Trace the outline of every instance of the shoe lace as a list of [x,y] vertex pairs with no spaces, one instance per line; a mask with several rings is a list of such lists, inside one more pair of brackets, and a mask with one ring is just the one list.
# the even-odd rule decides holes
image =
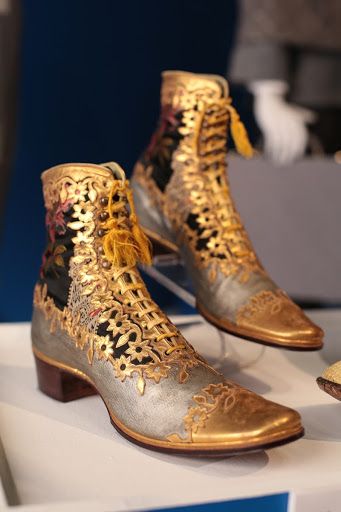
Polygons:
[[[111,187],[108,198],[108,219],[103,223],[103,227],[106,232],[103,238],[103,247],[105,256],[112,264],[112,270],[115,281],[120,282],[120,291],[122,295],[127,295],[130,306],[135,306],[138,310],[137,314],[138,318],[145,321],[147,330],[157,329],[159,331],[155,341],[159,342],[164,339],[178,336],[178,331],[168,329],[168,319],[163,315],[146,290],[145,286],[135,267],[137,263],[151,264],[151,244],[139,225],[135,209],[133,195],[128,181],[115,180]],[[173,343],[166,351],[167,355],[186,347],[183,343]],[[126,201],[129,206],[129,214],[127,219]],[[125,276],[129,276],[129,282],[125,281]]]
[[[138,263],[151,264],[152,259],[151,254],[151,243],[142,230],[138,222],[134,204],[132,190],[130,189],[128,180],[114,180],[109,193],[108,202],[108,218],[102,226],[106,232],[103,239],[103,247],[106,258],[116,266],[128,265],[133,266]],[[127,198],[130,212],[127,224],[126,205],[125,197]],[[116,196],[118,200],[113,200]]]
[[229,251],[239,259],[253,258],[254,254],[252,247],[238,213],[232,200],[226,174],[227,125],[230,119],[230,129],[237,151],[246,158],[252,158],[254,151],[249,140],[245,127],[241,121],[236,110],[232,105],[229,97],[203,104],[200,134],[198,141],[198,150],[201,162],[201,166],[209,183],[208,190],[212,190],[212,200],[205,204],[206,213],[209,212],[218,219],[221,227],[215,238],[221,239],[223,246],[226,239],[229,243]]

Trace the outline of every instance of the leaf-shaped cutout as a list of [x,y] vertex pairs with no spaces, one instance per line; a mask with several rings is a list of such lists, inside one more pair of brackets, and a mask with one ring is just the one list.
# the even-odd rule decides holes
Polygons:
[[229,411],[233,406],[235,402],[235,397],[234,395],[230,395],[226,397],[223,404],[223,409],[225,413]]
[[207,238],[211,236],[212,232],[212,230],[210,229],[205,229],[201,234],[201,238]]
[[189,376],[188,372],[185,369],[181,370],[181,371],[179,375],[179,382],[182,383],[186,382],[186,380],[187,380]]
[[90,200],[92,203],[96,200],[97,194],[96,190],[95,189],[91,187],[91,188],[88,193],[88,196]]
[[274,302],[276,303],[272,305],[271,310],[271,314],[274,315],[280,312],[282,308],[282,304],[278,301],[276,302]]
[[64,253],[66,251],[66,247],[62,245],[58,245],[54,251],[55,256],[56,255]]
[[72,260],[74,262],[72,263],[78,264],[83,263],[85,258],[84,257],[83,255],[78,255],[80,256],[74,256]]
[[145,386],[145,381],[143,377],[141,376],[138,377],[137,386],[138,390],[141,396],[144,394]]
[[63,204],[67,198],[67,188],[64,183],[64,185],[61,190],[60,195],[60,199]]
[[129,330],[129,331],[122,335],[118,340],[116,346],[116,348],[118,348],[128,343],[129,340],[130,342],[130,336],[133,332],[134,333],[136,334],[136,338],[135,341],[137,342],[141,340],[141,330],[136,326],[132,326]]
[[57,266],[64,267],[65,265],[64,266],[64,261],[61,255],[57,255],[56,257],[55,255],[54,261]]
[[128,343],[129,333],[129,332],[120,336],[116,344],[116,348],[118,348],[127,344]]
[[87,356],[89,364],[92,364],[94,352],[93,346],[93,342],[92,341],[89,349],[87,352]]
[[197,404],[201,405],[206,404],[207,401],[205,397],[200,395],[196,396],[194,396],[193,399]]
[[166,440],[172,443],[177,443],[181,442],[184,443],[189,441],[186,439],[184,439],[179,436],[179,434],[174,433],[169,435],[166,438]]
[[74,230],[78,230],[84,227],[84,223],[80,221],[73,221],[75,222],[70,222],[66,225],[70,228]]
[[110,318],[113,310],[109,309],[105,311],[101,314],[100,320],[99,318],[99,323],[103,323],[107,322]]

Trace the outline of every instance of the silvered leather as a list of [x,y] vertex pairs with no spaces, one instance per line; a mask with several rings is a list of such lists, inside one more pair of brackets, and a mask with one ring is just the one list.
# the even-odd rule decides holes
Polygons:
[[235,322],[237,312],[241,306],[248,302],[249,298],[254,295],[263,290],[268,290],[273,291],[278,288],[271,280],[258,273],[252,273],[249,278],[247,287],[241,285],[236,276],[224,276],[218,268],[214,283],[209,278],[209,274],[210,268],[199,268],[195,265],[195,261],[188,246],[182,244],[180,251],[192,280],[198,302],[204,305],[206,310],[210,312],[214,315]]
[[[158,237],[175,243],[179,250],[187,270],[193,286],[198,304],[209,314],[216,319],[229,322],[234,325],[239,325],[237,316],[243,306],[249,304],[251,299],[264,292],[278,292],[278,287],[266,273],[262,274],[258,272],[251,272],[248,280],[247,285],[241,283],[236,275],[226,276],[217,268],[215,280],[211,280],[209,276],[210,270],[210,264],[205,268],[196,264],[196,260],[189,246],[182,242],[183,238],[182,229],[170,228],[165,217],[151,199],[149,193],[141,184],[134,180],[133,189],[141,225],[154,232]],[[298,340],[301,346],[313,346],[320,347],[323,331],[317,326],[298,308],[287,298],[285,305],[275,314],[271,308],[271,304],[269,304],[268,316],[264,315],[266,321],[255,322],[251,321],[248,327],[250,335],[265,337],[269,340],[281,339],[288,342]]]
[[[135,266],[136,261],[144,262],[149,260],[148,245],[138,226],[130,189],[122,171],[115,181],[109,169],[98,166],[71,164],[55,168],[43,174],[45,203],[48,211],[48,233],[50,241],[55,239],[55,226],[68,227],[73,246],[73,254],[69,263],[60,258],[56,264],[66,264],[71,281],[67,300],[60,309],[50,294],[48,283],[40,282],[35,286],[32,331],[33,350],[36,356],[40,388],[49,395],[64,399],[71,398],[65,387],[67,372],[91,383],[105,401],[114,425],[130,439],[147,446],[169,450],[235,453],[239,450],[262,448],[281,442],[286,442],[303,434],[299,415],[292,410],[269,401],[225,379],[201,359],[151,299]],[[68,382],[74,398],[80,397],[77,382],[73,379]],[[169,227],[155,214],[151,213],[152,221],[150,228],[155,230],[156,224]],[[69,222],[60,212],[71,207],[73,221]],[[66,250],[58,241],[56,251],[62,254]],[[114,172],[118,164],[107,164]],[[39,361],[45,362],[48,366],[41,365]]]
[[[323,331],[309,320],[304,314],[270,278],[259,262],[234,204],[226,175],[226,152],[229,128],[235,141],[237,150],[249,157],[253,153],[238,115],[227,95],[227,84],[224,79],[213,76],[181,72],[167,72],[163,77],[161,92],[161,121],[142,159],[137,162],[134,169],[134,178],[141,186],[135,196],[137,203],[141,202],[139,214],[148,235],[165,242],[165,246],[180,251],[192,280],[200,312],[212,323],[222,329],[261,342],[301,349],[316,349],[322,346]],[[159,189],[153,177],[153,171],[162,172],[164,152],[172,172],[164,190]],[[177,144],[175,150],[166,151],[168,131],[177,134]],[[154,163],[160,157],[160,162],[156,168]],[[175,246],[170,244],[169,240],[175,240]]]
[[141,225],[149,230],[154,232],[162,238],[171,242],[176,243],[175,237],[172,233],[170,226],[165,217],[161,213],[157,204],[152,202],[149,195],[146,192],[144,188],[136,179],[132,178],[130,182],[133,191],[135,203],[135,208]]
[[142,226],[154,232],[162,238],[177,243],[179,250],[189,274],[198,302],[205,306],[205,309],[214,315],[235,322],[238,309],[248,301],[250,297],[263,290],[275,291],[278,288],[273,281],[266,276],[258,273],[251,273],[247,286],[242,286],[236,276],[224,276],[218,268],[216,279],[212,282],[209,278],[210,267],[206,268],[200,268],[195,264],[195,260],[189,247],[185,244],[178,243],[181,238],[181,232],[171,231],[164,216],[160,212],[157,206],[151,202],[148,192],[136,180],[132,180],[131,183],[134,194],[136,207],[140,222]]
[[[188,381],[180,384],[175,372],[171,372],[166,379],[162,379],[158,384],[148,380],[143,396],[138,393],[135,377],[127,378],[122,382],[114,376],[113,368],[108,361],[94,358],[92,364],[88,362],[86,353],[75,346],[75,342],[63,330],[57,329],[52,335],[49,323],[39,309],[35,307],[32,322],[32,346],[50,360],[83,373],[91,380],[104,400],[113,418],[118,420],[131,432],[150,440],[168,442],[171,447],[193,443],[197,446],[203,445],[213,450],[217,447],[237,450],[247,448],[263,447],[272,442],[290,440],[291,436],[300,436],[302,432],[300,417],[296,411],[267,400],[237,385],[230,383],[212,369],[202,364],[191,369]],[[192,430],[191,441],[187,437],[188,433],[185,429],[186,421],[190,421],[190,412],[200,416],[203,412],[197,402],[199,398],[206,401],[204,391],[217,386],[228,386],[232,386],[232,395],[225,400],[233,400],[229,407],[224,400],[214,404],[214,393],[207,402],[208,410],[204,416],[204,423],[200,423]]]
[[45,355],[60,363],[81,371],[90,377],[108,407],[120,421],[133,431],[137,432],[151,438],[163,440],[169,435],[175,433],[185,438],[183,419],[189,408],[193,404],[192,397],[204,387],[212,383],[223,382],[223,377],[201,364],[197,367],[192,369],[187,382],[180,385],[175,370],[170,373],[168,379],[163,379],[157,384],[147,379],[144,395],[140,395],[137,389],[136,378],[131,377],[122,382],[114,376],[112,365],[107,361],[94,358],[92,364],[88,362],[86,352],[76,348],[73,340],[64,332],[59,329],[54,333],[50,334],[50,326],[43,313],[34,307],[32,323],[32,345]]

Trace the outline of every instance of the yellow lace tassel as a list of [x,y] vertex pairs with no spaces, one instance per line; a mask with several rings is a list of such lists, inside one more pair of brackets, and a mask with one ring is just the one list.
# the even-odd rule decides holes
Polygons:
[[112,262],[115,267],[121,267],[125,265],[135,265],[139,259],[138,245],[134,241],[131,232],[125,228],[121,228],[115,223],[115,219],[109,219],[109,221],[106,225],[106,229],[110,229],[104,237],[103,246],[104,252],[107,259]]
[[[115,181],[111,188],[108,200],[108,206],[110,218],[105,223],[104,228],[107,232],[104,237],[103,242],[103,247],[106,258],[116,266],[120,267],[126,265],[132,266],[138,263],[151,264],[152,259],[151,252],[151,244],[139,225],[135,210],[132,191],[129,187],[128,182]],[[119,190],[123,191],[127,197],[130,210],[130,214],[129,219],[131,224],[130,229],[123,224],[123,218],[111,216],[124,206],[121,201],[113,202],[113,198]]]
[[139,262],[150,265],[152,262],[151,243],[147,236],[146,236],[138,222],[134,202],[132,190],[130,189],[128,184],[127,192],[127,196],[130,209],[130,219],[132,232],[134,240],[137,242],[139,250]]
[[239,115],[235,108],[229,103],[228,108],[231,118],[231,123],[230,128],[233,139],[238,153],[246,158],[252,158],[254,154],[254,150],[250,142],[246,129],[244,125],[240,119]]

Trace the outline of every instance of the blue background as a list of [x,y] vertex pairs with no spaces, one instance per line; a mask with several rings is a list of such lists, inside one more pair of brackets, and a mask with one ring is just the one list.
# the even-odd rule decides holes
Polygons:
[[0,321],[16,321],[29,320],[31,313],[32,290],[37,274],[45,241],[43,204],[39,174],[45,169],[58,163],[77,161],[99,162],[116,160],[130,173],[133,164],[149,139],[157,119],[159,103],[160,72],[165,69],[183,69],[188,71],[226,74],[227,61],[233,40],[236,17],[236,2],[229,0],[175,0],[164,2],[151,0],[118,2],[111,0],[23,0],[23,31],[22,35],[16,149],[3,229],[0,233]]
[[288,494],[276,494],[278,495],[273,495],[254,498],[243,500],[236,500],[219,502],[207,504],[187,506],[164,509],[159,509],[165,512],[169,512],[173,511],[180,512],[256,512],[287,512],[288,502]]

